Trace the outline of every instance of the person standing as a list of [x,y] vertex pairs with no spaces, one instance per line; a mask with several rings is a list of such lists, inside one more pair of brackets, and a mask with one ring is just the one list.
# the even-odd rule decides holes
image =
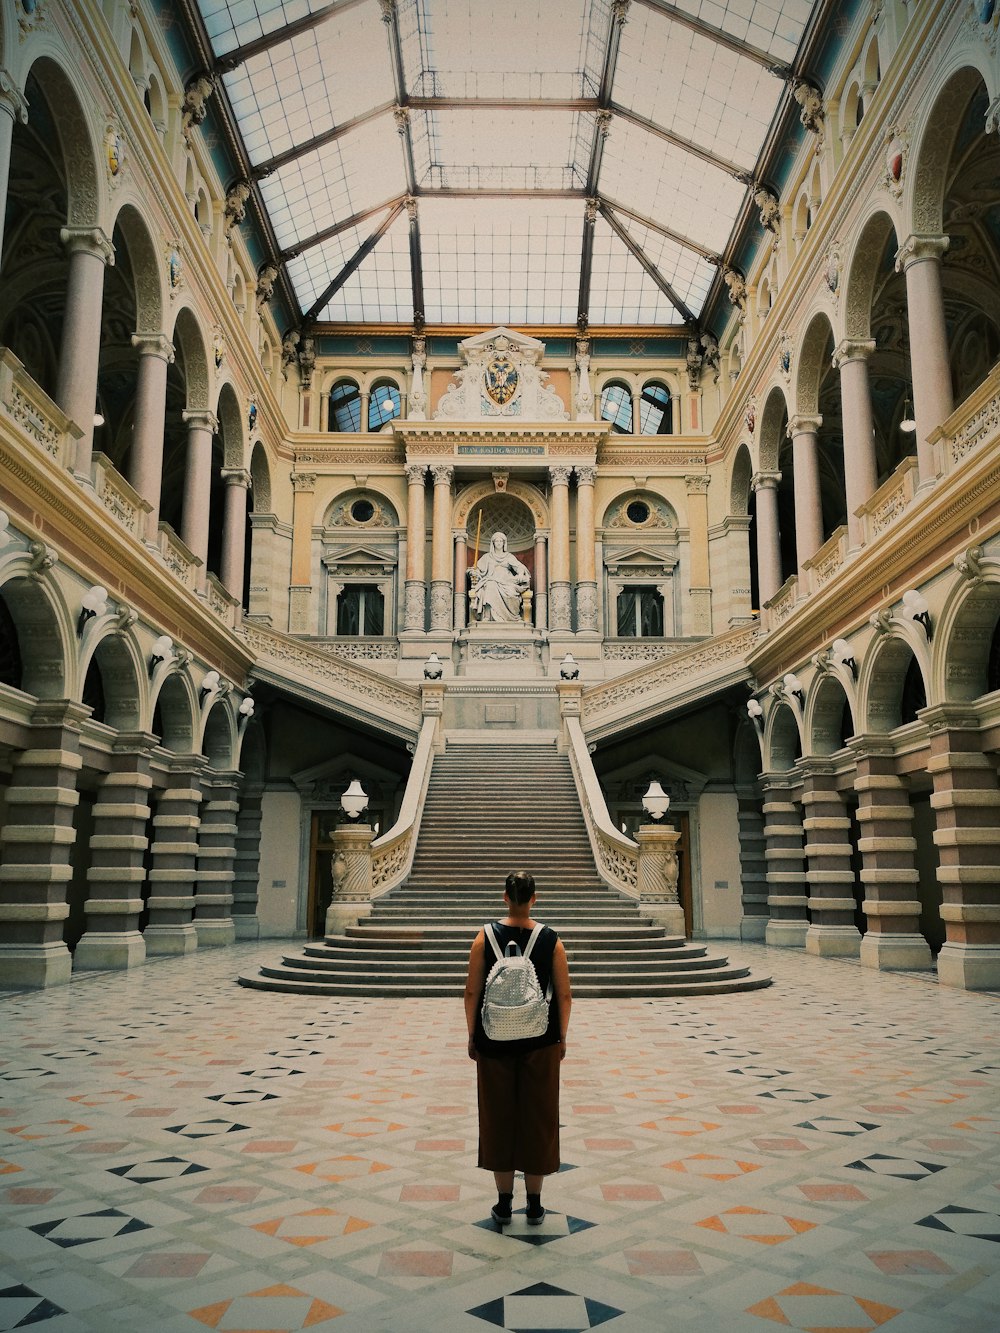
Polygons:
[[[561,1060],[565,1057],[572,1000],[568,964],[564,946],[551,926],[543,926],[529,957],[535,969],[542,994],[552,990],[548,1025],[543,1035],[510,1041],[491,1040],[484,1030],[482,1012],[484,989],[493,958],[487,955],[486,931],[480,930],[471,948],[465,995],[469,1058],[476,1062],[479,1121],[478,1166],[494,1173],[498,1197],[491,1216],[501,1229],[511,1221],[515,1171],[524,1172],[527,1199],[526,1218],[529,1225],[540,1225],[545,1215],[541,1197],[543,1178],[559,1169],[559,1097]],[[523,954],[536,924],[531,915],[536,902],[534,877],[523,870],[507,875],[504,896],[506,915],[491,926],[502,954],[513,940]]]

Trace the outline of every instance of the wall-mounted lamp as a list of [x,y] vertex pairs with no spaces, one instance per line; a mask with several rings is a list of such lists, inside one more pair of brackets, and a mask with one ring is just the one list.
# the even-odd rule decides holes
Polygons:
[[152,645],[151,654],[149,662],[149,673],[150,679],[155,671],[156,667],[164,661],[173,657],[173,642],[170,636],[164,634],[158,637]]
[[217,688],[220,683],[220,676],[217,671],[211,670],[203,678],[199,696],[199,702],[203,703],[206,695]]
[[105,425],[105,418],[99,410],[94,412],[93,425],[96,429]]
[[836,638],[830,646],[830,658],[833,663],[847,667],[850,671],[853,678],[857,676],[857,665],[855,657],[849,643],[844,638]]
[[902,417],[899,424],[899,429],[905,433],[913,433],[916,429],[916,422],[913,416],[913,411],[910,398],[907,395],[904,405]]
[[395,406],[391,398],[387,397],[381,404],[383,412],[393,415],[395,410]]
[[579,665],[571,653],[567,652],[560,663],[560,677],[564,680],[570,681],[575,680],[579,677]]
[[653,779],[642,800],[643,807],[654,820],[662,819],[669,808],[670,802],[669,795],[664,792],[658,780]]
[[915,590],[911,589],[904,592],[901,599],[905,614],[922,625],[925,631],[928,641],[932,640],[932,627],[928,604],[922,595]]
[[81,600],[81,609],[77,624],[77,635],[82,636],[87,621],[93,617],[105,614],[108,609],[108,593],[106,588],[101,585],[94,585],[86,592]]
[[341,806],[350,819],[357,819],[368,804],[369,798],[362,788],[358,779],[354,778],[344,793],[341,799]]
[[749,717],[754,721],[760,720],[763,716],[763,708],[759,701],[755,697],[747,701],[746,708]]
[[247,695],[240,704],[238,711],[241,717],[248,719],[254,714],[255,708],[255,702],[252,696]]
[[786,673],[783,678],[783,686],[786,693],[796,696],[801,704],[804,704],[804,690],[797,676],[793,673]]

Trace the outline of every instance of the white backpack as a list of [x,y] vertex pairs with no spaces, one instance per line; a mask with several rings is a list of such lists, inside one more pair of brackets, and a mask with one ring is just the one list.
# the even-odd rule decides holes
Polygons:
[[516,941],[509,941],[505,954],[501,950],[492,927],[488,922],[483,929],[497,958],[487,976],[482,1005],[483,1028],[488,1039],[495,1041],[512,1041],[544,1035],[549,1025],[549,1006],[552,995],[551,982],[543,996],[530,954],[543,928],[541,922],[535,925],[522,956]]

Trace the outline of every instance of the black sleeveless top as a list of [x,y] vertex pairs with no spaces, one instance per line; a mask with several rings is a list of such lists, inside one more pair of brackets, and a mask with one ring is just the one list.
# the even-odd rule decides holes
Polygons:
[[[546,1032],[540,1036],[512,1041],[494,1041],[486,1036],[482,1021],[482,1008],[483,992],[478,999],[474,1044],[477,1051],[490,1055],[502,1055],[531,1050],[558,1043],[561,1038],[557,998],[554,994],[549,1009],[549,1023]],[[532,951],[531,958],[543,995],[551,983],[553,958],[558,936],[551,927],[544,925]],[[510,941],[516,942],[523,954],[532,932],[531,928],[505,925],[495,920],[492,927],[502,954]],[[487,976],[497,958],[487,937],[485,943]]]

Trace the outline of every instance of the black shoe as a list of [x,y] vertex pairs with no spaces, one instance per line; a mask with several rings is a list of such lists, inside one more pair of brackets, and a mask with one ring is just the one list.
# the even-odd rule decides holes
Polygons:
[[546,1210],[541,1204],[539,1195],[529,1195],[525,1215],[528,1225],[537,1226],[543,1222]]
[[500,1229],[512,1222],[512,1194],[499,1194],[497,1202],[491,1210],[491,1217]]

